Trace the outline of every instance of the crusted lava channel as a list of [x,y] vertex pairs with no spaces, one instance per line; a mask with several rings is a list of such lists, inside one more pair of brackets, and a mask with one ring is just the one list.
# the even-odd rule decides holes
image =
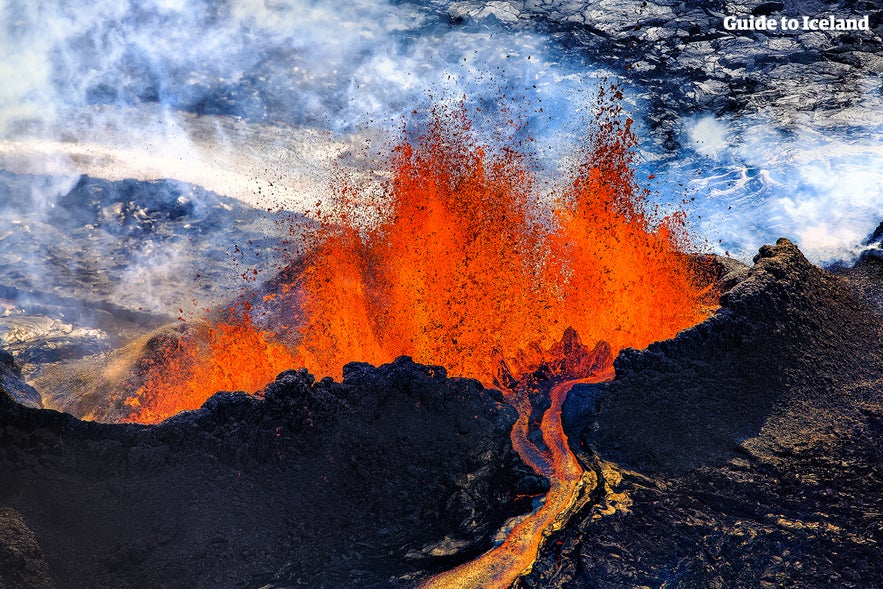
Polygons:
[[571,514],[595,488],[598,482],[591,472],[586,473],[570,449],[561,424],[561,408],[570,390],[577,383],[601,382],[613,378],[612,358],[608,344],[600,341],[591,351],[582,345],[575,331],[569,328],[560,342],[539,357],[528,360],[522,355],[522,369],[526,361],[530,369],[516,377],[504,360],[500,360],[500,367],[495,381],[501,386],[507,399],[518,411],[518,418],[512,429],[511,437],[513,447],[534,472],[547,478],[549,483],[541,502],[530,514],[517,518],[503,532],[503,537],[494,548],[473,560],[424,580],[420,585],[420,589],[448,589],[460,587],[481,587],[485,589],[505,589],[530,570],[546,537],[566,524]]

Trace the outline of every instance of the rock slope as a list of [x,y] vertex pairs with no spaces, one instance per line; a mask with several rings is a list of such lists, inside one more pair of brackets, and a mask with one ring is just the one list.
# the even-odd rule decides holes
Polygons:
[[198,411],[181,414],[157,426],[85,423],[58,412],[25,408],[0,394],[0,505],[16,510],[46,553],[49,572],[57,587],[126,587],[163,586],[211,587],[270,586],[348,587],[407,586],[409,575],[453,565],[487,548],[493,533],[505,518],[529,507],[529,500],[513,498],[511,491],[528,472],[512,451],[507,435],[516,415],[495,392],[483,389],[475,380],[447,379],[442,368],[418,365],[404,358],[379,368],[350,363],[345,369],[343,382],[315,381],[304,371],[283,372],[260,399],[240,393],[217,393]]
[[721,309],[704,323],[642,351],[624,351],[616,361],[617,378],[610,383],[574,390],[565,408],[565,432],[586,465],[607,480],[580,515],[550,541],[532,575],[520,584],[524,587],[611,587],[634,586],[708,587],[873,587],[883,574],[878,554],[880,544],[883,460],[878,438],[883,431],[883,325],[866,301],[856,296],[844,281],[809,264],[793,243],[783,239],[774,246],[763,246],[748,274],[721,298]]

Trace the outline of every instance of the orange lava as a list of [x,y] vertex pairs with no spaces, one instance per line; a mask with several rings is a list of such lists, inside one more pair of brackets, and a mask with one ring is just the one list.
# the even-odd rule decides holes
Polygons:
[[296,365],[296,358],[288,348],[275,340],[273,335],[254,326],[248,311],[231,311],[229,320],[209,323],[200,323],[173,343],[156,358],[141,389],[125,402],[133,409],[128,420],[140,423],[156,423],[179,412],[200,407],[207,398],[219,391],[244,391],[252,393],[259,391],[279,373]]
[[[383,196],[361,192],[339,177],[335,189],[342,204],[312,237],[314,244],[297,275],[264,298],[264,305],[290,299],[303,319],[297,326],[273,334],[254,325],[247,309],[232,313],[228,321],[203,323],[158,358],[143,387],[126,402],[132,406],[131,420],[150,423],[200,405],[217,390],[258,391],[284,369],[305,366],[315,375],[340,377],[343,365],[354,360],[382,364],[405,354],[420,362],[445,366],[450,374],[475,377],[490,384],[500,357],[513,366],[524,361],[525,351],[547,349],[572,326],[586,342],[607,341],[614,356],[623,346],[643,347],[704,319],[703,289],[683,252],[683,215],[676,214],[658,219],[647,211],[646,194],[637,188],[633,173],[631,121],[621,115],[613,92],[599,102],[601,113],[571,174],[554,197],[540,194],[534,163],[520,144],[488,145],[478,142],[465,108],[438,108],[422,132],[402,141],[392,152],[392,177]],[[374,223],[360,226],[352,219],[365,219],[364,210],[378,211]]]
[[[550,390],[551,407],[544,413],[540,427],[547,450],[539,450],[525,435],[523,439],[516,438],[517,426],[513,431],[513,445],[525,461],[550,481],[550,488],[541,506],[513,526],[502,543],[473,560],[427,579],[419,585],[419,589],[458,589],[466,587],[478,589],[507,589],[521,576],[530,570],[548,533],[563,525],[568,514],[584,484],[584,471],[575,456],[568,447],[561,421],[562,405],[571,388],[576,384],[602,382],[613,377],[609,370],[585,378],[561,382]],[[529,401],[513,392],[516,397],[516,406],[523,405],[519,409],[519,422],[524,418],[525,403],[529,408]]]
[[490,381],[498,353],[511,363],[520,350],[550,347],[571,326],[586,341],[608,341],[614,355],[624,346],[643,347],[654,341],[666,339],[708,315],[701,302],[704,292],[683,254],[683,215],[676,214],[654,222],[646,208],[646,195],[637,188],[633,174],[631,121],[620,116],[614,103],[605,103],[607,115],[592,131],[575,171],[544,218],[530,161],[517,147],[494,148],[477,143],[464,110],[437,110],[427,129],[416,140],[403,142],[396,150],[384,222],[363,230],[331,223],[324,225],[303,277],[305,321],[301,327],[297,356],[314,374],[339,376],[344,363],[356,360],[379,364],[407,354],[419,362],[444,365],[450,373]]

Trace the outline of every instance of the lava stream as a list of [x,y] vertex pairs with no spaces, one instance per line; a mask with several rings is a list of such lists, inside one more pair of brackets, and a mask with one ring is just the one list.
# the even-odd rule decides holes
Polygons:
[[524,389],[516,389],[508,392],[509,400],[519,411],[519,417],[511,436],[513,446],[524,461],[550,480],[550,489],[541,505],[513,527],[503,543],[471,561],[430,578],[420,585],[421,589],[443,589],[460,588],[505,589],[511,586],[517,578],[529,572],[545,537],[551,532],[559,528],[588,479],[574,454],[570,451],[561,420],[562,406],[571,388],[576,384],[604,382],[613,378],[612,366],[608,366],[597,373],[585,378],[564,381],[553,386],[550,392],[551,407],[544,413],[540,426],[543,440],[549,450],[545,453],[528,439],[530,402]]

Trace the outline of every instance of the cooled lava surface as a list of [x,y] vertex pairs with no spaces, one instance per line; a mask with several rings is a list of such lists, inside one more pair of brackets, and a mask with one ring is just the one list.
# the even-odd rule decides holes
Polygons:
[[[486,390],[475,380],[446,378],[443,368],[418,365],[405,358],[379,368],[354,363],[345,367],[343,382],[315,381],[306,371],[284,373],[267,387],[264,400],[240,393],[218,393],[199,411],[184,413],[157,426],[81,422],[68,415],[18,406],[4,392],[0,409],[0,503],[16,511],[38,541],[46,562],[36,568],[49,571],[57,587],[129,587],[162,586],[217,587],[250,586],[368,587],[409,586],[409,574],[459,563],[490,547],[490,538],[505,519],[530,507],[529,497],[543,490],[543,484],[513,453],[508,434],[516,415],[496,391]],[[3,569],[0,578],[11,587],[49,586],[49,582],[16,583],[27,562],[13,559],[14,566]],[[8,542],[0,546],[0,562],[6,562],[16,547]]]

